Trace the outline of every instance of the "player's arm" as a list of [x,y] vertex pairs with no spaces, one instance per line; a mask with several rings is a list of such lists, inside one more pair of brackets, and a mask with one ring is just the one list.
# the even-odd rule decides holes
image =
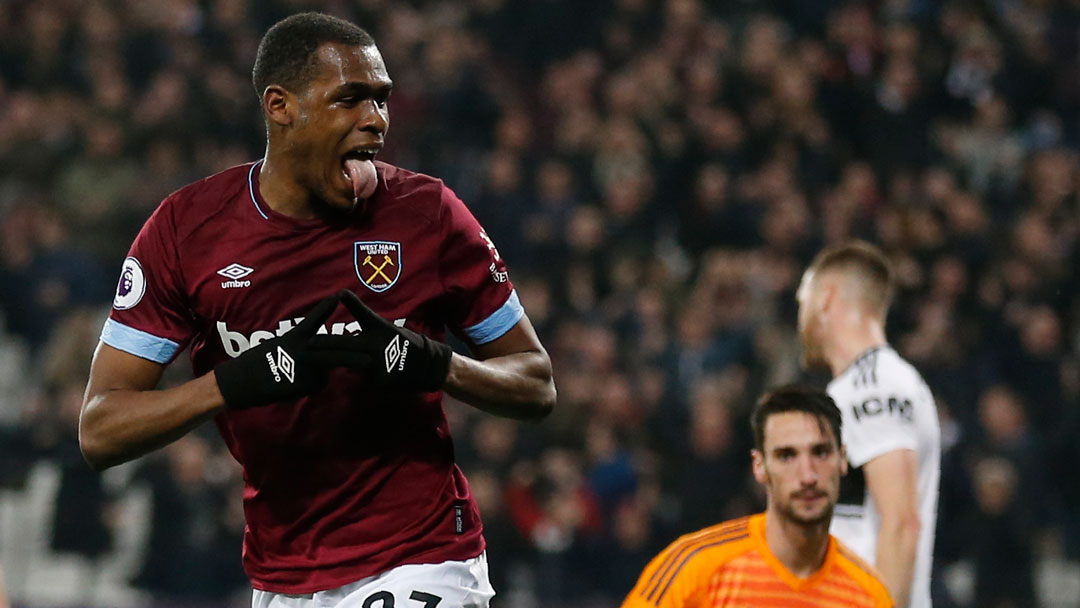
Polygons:
[[535,419],[544,417],[552,411],[557,397],[550,359],[527,316],[522,316],[518,323],[504,335],[490,342],[474,346],[471,351],[475,358],[453,353],[444,390],[455,398],[487,412],[501,416],[519,419]]
[[[232,409],[252,407],[293,400],[316,392],[325,386],[329,370],[334,367],[366,369],[372,360],[366,353],[324,351],[312,347],[312,338],[338,305],[337,295],[324,299],[314,306],[300,323],[283,335],[264,341],[216,367],[212,372],[173,388],[155,391],[165,366],[101,342],[95,352],[80,417],[79,440],[84,457],[94,469],[102,469],[128,461],[174,441],[227,406]],[[281,372],[282,359],[290,361],[289,373]]]
[[224,400],[212,373],[170,389],[155,390],[165,366],[120,350],[100,342],[93,358],[79,423],[79,442],[85,460],[94,468],[100,470],[131,460],[174,441],[224,407]]
[[94,353],[79,420],[79,443],[85,460],[94,468],[100,470],[131,460],[177,439],[222,406],[222,398],[212,374],[167,390],[155,391],[166,365],[191,335],[190,316],[184,305],[182,282],[177,271],[176,223],[169,197],[154,213],[139,232],[124,263],[111,315],[102,331],[102,340]]
[[877,538],[875,565],[897,606],[901,608],[908,606],[921,524],[918,509],[917,475],[918,465],[916,453],[908,448],[888,452],[872,459],[863,466],[867,487],[880,513],[880,525]]

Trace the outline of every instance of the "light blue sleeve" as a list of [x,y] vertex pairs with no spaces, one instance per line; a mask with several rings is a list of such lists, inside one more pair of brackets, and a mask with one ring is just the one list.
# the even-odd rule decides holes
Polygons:
[[158,337],[148,333],[122,324],[112,319],[107,319],[101,334],[101,341],[109,346],[154,362],[162,364],[168,363],[177,352],[179,344],[171,340]]
[[502,336],[515,326],[524,315],[524,310],[514,289],[505,303],[497,310],[482,321],[463,330],[474,344],[484,344],[495,340]]

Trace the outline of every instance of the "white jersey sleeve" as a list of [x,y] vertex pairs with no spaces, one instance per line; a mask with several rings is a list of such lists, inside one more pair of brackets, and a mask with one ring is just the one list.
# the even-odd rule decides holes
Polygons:
[[917,451],[919,444],[919,431],[916,421],[916,405],[923,397],[925,386],[917,376],[913,377],[902,366],[892,365],[889,356],[882,356],[883,349],[875,349],[864,354],[843,374],[830,383],[828,391],[842,413],[842,438],[847,450],[848,461],[854,466],[859,467],[879,456],[895,450],[906,449]]

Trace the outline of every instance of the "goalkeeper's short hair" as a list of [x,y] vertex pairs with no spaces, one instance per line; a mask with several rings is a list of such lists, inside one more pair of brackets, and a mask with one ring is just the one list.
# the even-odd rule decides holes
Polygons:
[[815,416],[823,426],[829,428],[838,448],[842,442],[841,429],[842,423],[840,411],[832,398],[822,390],[800,385],[787,385],[768,392],[759,399],[751,412],[750,421],[755,443],[755,448],[759,451],[764,451],[764,427],[769,416],[787,412],[804,412]]

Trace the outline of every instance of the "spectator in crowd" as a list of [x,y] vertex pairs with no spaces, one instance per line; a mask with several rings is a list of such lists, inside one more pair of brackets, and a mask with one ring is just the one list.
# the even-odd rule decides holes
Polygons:
[[1018,481],[1016,469],[1008,461],[995,458],[980,460],[975,467],[973,482],[978,509],[972,518],[967,536],[972,542],[968,550],[975,563],[975,605],[999,608],[1035,606],[1032,522],[1023,518],[1017,497]]
[[111,548],[111,532],[107,516],[109,500],[101,475],[87,469],[77,448],[78,414],[81,407],[83,386],[76,382],[62,386],[53,393],[49,407],[57,409],[56,418],[60,425],[53,436],[42,440],[50,445],[41,445],[60,466],[61,474],[53,519],[51,546],[54,551],[82,556],[90,560],[101,557]]
[[229,456],[214,453],[206,439],[193,435],[185,437],[168,447],[163,455],[145,459],[135,474],[135,483],[148,485],[152,499],[152,514],[147,559],[133,581],[136,586],[151,592],[163,607],[180,606],[220,606],[237,588],[248,584],[234,549],[241,544],[244,523],[241,504],[232,498],[239,473]]
[[[1002,458],[1017,471],[1017,496],[1048,496],[1045,471],[1048,460],[1045,452],[1033,439],[1025,408],[1019,397],[1006,386],[997,385],[987,388],[979,398],[979,417],[983,438],[976,451],[985,455]],[[1030,521],[1049,518],[1056,506],[1050,500],[1018,502],[1015,509]]]
[[749,443],[739,438],[721,381],[715,377],[700,380],[694,392],[686,439],[682,442],[685,453],[672,463],[673,495],[680,497],[681,508],[678,520],[679,533],[688,533],[715,523],[717,519],[724,519],[733,513],[744,513],[750,506],[745,496],[753,490],[748,485],[739,483],[745,476],[745,456]]

